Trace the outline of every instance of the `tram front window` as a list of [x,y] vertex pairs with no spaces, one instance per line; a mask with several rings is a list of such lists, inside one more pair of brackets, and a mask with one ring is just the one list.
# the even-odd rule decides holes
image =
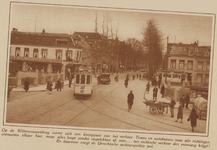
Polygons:
[[76,75],[76,84],[79,84],[80,76],[81,75]]
[[81,75],[81,84],[85,84],[85,75]]
[[87,75],[87,83],[85,84],[90,84],[90,75]]

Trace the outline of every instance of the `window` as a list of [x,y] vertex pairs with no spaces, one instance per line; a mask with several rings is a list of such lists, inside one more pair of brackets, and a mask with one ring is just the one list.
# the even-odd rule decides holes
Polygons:
[[15,56],[20,56],[20,47],[16,47],[15,50]]
[[193,68],[193,61],[188,61],[187,64],[187,69],[192,70]]
[[56,59],[62,59],[62,50],[56,50]]
[[47,58],[47,49],[42,49],[42,58]]
[[171,68],[174,68],[172,69],[176,68],[176,60],[171,60]]
[[206,70],[209,71],[210,69],[210,62],[207,62]]
[[38,49],[33,49],[33,56],[34,58],[38,58]]
[[68,43],[68,39],[56,39],[56,44],[59,45],[67,45]]
[[198,62],[198,70],[203,70],[203,62]]
[[85,75],[81,75],[81,84],[85,84]]
[[180,60],[179,63],[179,67],[180,69],[184,69],[184,60]]
[[29,57],[29,48],[24,48],[24,57]]
[[207,74],[205,78],[205,83],[209,83],[209,75]]
[[90,75],[87,75],[87,84],[90,84]]
[[72,53],[73,55],[72,51],[73,50],[67,50],[67,60],[72,60]]
[[197,74],[197,79],[195,80],[199,83],[203,82],[202,81],[202,74]]
[[81,75],[76,75],[76,84],[79,84],[80,76]]

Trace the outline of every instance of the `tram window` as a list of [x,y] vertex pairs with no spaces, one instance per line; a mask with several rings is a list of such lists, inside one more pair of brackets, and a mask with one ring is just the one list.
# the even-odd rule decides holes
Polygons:
[[81,75],[81,84],[85,84],[85,75]]
[[86,84],[90,84],[90,75],[87,75],[87,80]]
[[76,84],[79,84],[80,76],[81,75],[76,75]]

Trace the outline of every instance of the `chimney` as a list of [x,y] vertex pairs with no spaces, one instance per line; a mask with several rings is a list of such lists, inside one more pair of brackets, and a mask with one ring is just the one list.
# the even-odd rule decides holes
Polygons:
[[14,32],[17,32],[17,29],[15,28],[14,27],[12,31]]
[[43,29],[42,32],[43,35],[45,33],[45,29]]

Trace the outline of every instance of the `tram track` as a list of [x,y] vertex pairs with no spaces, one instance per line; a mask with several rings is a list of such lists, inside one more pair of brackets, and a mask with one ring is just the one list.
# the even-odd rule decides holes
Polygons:
[[[92,108],[92,107],[87,105],[80,99],[78,99],[80,102],[81,103],[88,108],[85,109],[85,110],[80,113],[75,117],[73,118],[65,124],[63,125],[66,125],[73,120],[78,117],[86,111],[89,110],[93,111],[99,114],[109,118],[120,122],[134,127],[144,130],[148,130],[145,128],[143,128],[132,123],[127,123],[129,122],[123,121],[121,120],[105,114]],[[100,95],[99,93],[101,99],[93,104],[90,105],[94,105],[95,107],[95,105],[100,103],[101,101],[102,98],[103,100],[102,92],[104,91],[100,91]],[[108,95],[110,93],[109,91]],[[103,104],[102,106],[104,107]],[[91,98],[92,100],[92,97]]]
[[[169,126],[177,128],[188,131],[189,133],[189,129],[183,128],[179,126],[173,125],[168,123],[164,123],[166,122],[156,120],[149,117],[142,116],[135,113],[131,113],[133,112],[129,113],[135,115],[133,116],[141,117],[145,119],[153,121],[159,123]],[[114,107],[120,110],[127,112],[128,111],[124,111],[126,110],[120,108],[104,99],[103,99],[105,102]],[[116,88],[111,91],[110,92],[113,99],[117,99],[113,96],[113,92],[118,88],[121,86],[117,86]],[[157,117],[154,118],[159,119]]]

